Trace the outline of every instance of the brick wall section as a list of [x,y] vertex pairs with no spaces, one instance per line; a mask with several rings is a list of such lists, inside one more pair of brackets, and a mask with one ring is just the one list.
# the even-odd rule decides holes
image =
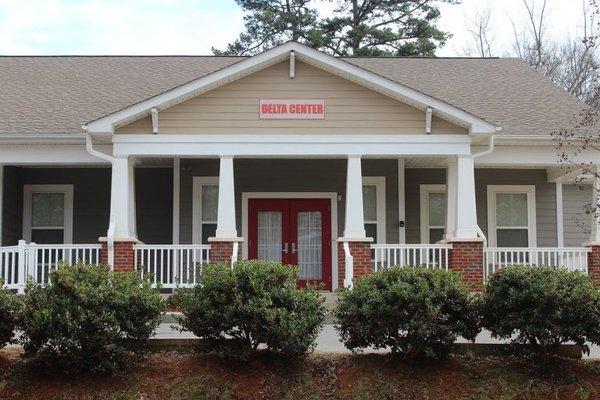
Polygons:
[[589,275],[594,281],[597,286],[600,286],[600,245],[594,245],[589,247],[591,251],[588,254],[588,271]]
[[[125,242],[114,242],[114,263],[113,267],[114,271],[121,272],[131,271],[135,270],[134,259],[134,242],[130,241]],[[104,264],[108,264],[108,247],[107,242],[102,242],[102,246],[100,256],[100,262]]]
[[[370,242],[348,242],[349,244],[350,252],[353,258],[354,281],[355,280],[372,273]],[[338,242],[338,284],[341,289],[344,285],[345,271],[345,259],[344,242]]]
[[[234,242],[229,241],[227,242],[211,242],[210,257],[210,263],[223,263],[230,264],[233,253],[233,248]],[[242,260],[242,243],[239,243],[238,248],[238,260]]]
[[470,289],[475,292],[479,292],[483,291],[484,263],[483,242],[456,242],[452,243],[453,248],[450,252],[449,261],[449,269],[459,272],[463,275],[463,279]]

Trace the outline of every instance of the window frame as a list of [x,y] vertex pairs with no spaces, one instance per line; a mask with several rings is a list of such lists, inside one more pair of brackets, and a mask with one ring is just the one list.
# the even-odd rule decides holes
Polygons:
[[[375,186],[376,190],[376,200],[377,202],[376,206],[377,220],[375,221],[365,219],[364,224],[370,223],[371,224],[375,223],[377,228],[377,242],[374,244],[386,244],[386,178],[382,176],[368,176],[362,178],[362,186]],[[363,215],[364,217],[364,210]]]
[[[34,193],[60,193],[64,195],[63,234],[63,244],[73,244],[73,201],[74,185],[70,184],[29,184],[23,186],[23,223],[22,236],[25,241],[31,242],[32,234],[32,230],[38,227],[32,227],[32,197]],[[40,227],[40,229],[60,229],[57,225],[56,227]]]
[[[488,239],[491,247],[497,247],[497,214],[496,195],[500,193],[507,194],[523,194],[527,195],[527,215],[528,223],[527,227],[528,233],[528,248],[537,247],[536,212],[536,206],[535,185],[487,185],[487,201],[488,223]],[[525,227],[508,227],[505,229],[524,229]]]
[[[433,193],[444,193],[446,204],[444,211],[444,222],[447,218],[447,188],[445,184],[420,184],[420,236],[421,244],[430,244],[430,229],[435,228],[441,228],[437,226],[430,226],[429,221],[429,195]],[[446,224],[440,227],[444,229],[444,237],[446,233]]]
[[202,239],[203,235],[202,226],[205,223],[212,223],[216,225],[217,221],[202,221],[202,186],[219,186],[219,176],[195,176],[193,179],[193,191],[192,220],[193,218],[192,227],[192,244],[202,244]]

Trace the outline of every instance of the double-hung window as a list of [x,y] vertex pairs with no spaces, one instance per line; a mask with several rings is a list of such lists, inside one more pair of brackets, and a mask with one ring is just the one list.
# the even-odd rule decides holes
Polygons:
[[23,212],[23,237],[26,241],[41,244],[67,244],[72,243],[73,205],[73,185],[24,185]]
[[208,244],[208,238],[215,236],[217,224],[218,196],[218,177],[194,177],[193,190],[193,243]]
[[490,185],[487,190],[488,204],[488,210],[489,240],[491,246],[500,247],[536,247],[535,185]]
[[421,237],[421,243],[426,244],[431,244],[436,243],[443,239],[445,230],[446,210],[446,186],[439,184],[424,184],[420,186],[420,203]]
[[385,244],[386,240],[385,221],[386,221],[385,198],[385,177],[363,177],[363,202],[364,218],[366,237],[373,238],[374,243]]

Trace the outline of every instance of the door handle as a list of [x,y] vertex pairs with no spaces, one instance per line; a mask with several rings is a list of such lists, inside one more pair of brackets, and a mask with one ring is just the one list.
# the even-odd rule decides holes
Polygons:
[[295,243],[292,243],[292,254],[294,254],[298,252],[298,248],[297,250],[296,245]]
[[284,245],[283,249],[282,250],[283,253],[287,254],[288,252],[288,245],[287,241]]

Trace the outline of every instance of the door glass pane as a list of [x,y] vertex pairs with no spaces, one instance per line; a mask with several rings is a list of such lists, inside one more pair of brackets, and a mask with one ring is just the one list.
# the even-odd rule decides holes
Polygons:
[[217,215],[218,193],[218,185],[202,185],[202,221],[209,222],[213,222],[217,221]]
[[497,229],[497,243],[498,247],[528,247],[528,229]]
[[367,223],[363,226],[365,226],[366,237],[371,238],[373,238],[373,243],[377,243],[377,224],[373,223]]
[[377,203],[376,186],[372,185],[363,185],[363,197],[364,219],[366,221],[377,221]]
[[32,229],[31,234],[31,242],[38,244],[62,244],[64,239],[64,229]]
[[263,260],[270,260],[280,262],[282,261],[282,213],[277,211],[262,211],[258,213],[258,259]]
[[522,193],[521,194],[507,193],[497,193],[496,196],[497,218],[497,226],[502,227],[509,227],[518,226],[522,227],[528,225],[527,200],[527,195]]
[[309,212],[298,212],[297,216],[298,220],[297,228],[298,242],[298,254],[299,280],[321,280],[323,271],[322,258],[322,217],[321,212],[315,211]]
[[32,212],[31,227],[60,227],[64,226],[64,193],[32,193]]
[[429,226],[444,226],[445,224],[444,218],[445,214],[446,202],[444,193],[429,193]]

